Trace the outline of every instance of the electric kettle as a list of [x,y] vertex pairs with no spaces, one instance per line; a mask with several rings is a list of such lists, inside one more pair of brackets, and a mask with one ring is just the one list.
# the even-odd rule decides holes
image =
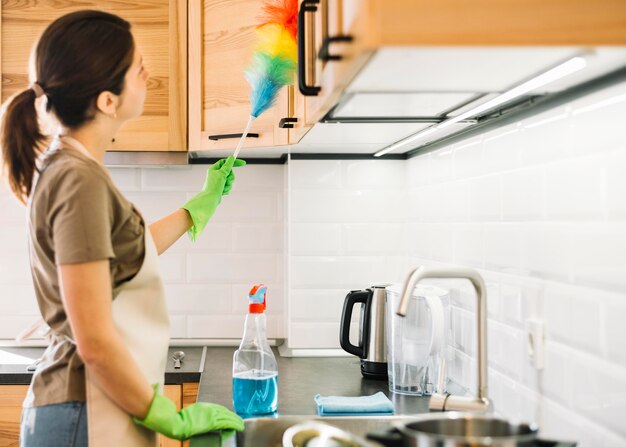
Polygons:
[[[365,290],[352,291],[345,297],[340,326],[340,345],[347,352],[360,358],[362,376],[366,378],[387,380],[388,376],[387,353],[387,345],[385,325],[386,321],[385,291],[386,285],[376,285]],[[349,339],[350,327],[354,305],[361,303],[361,310],[359,324],[359,337],[358,346],[352,344]]]

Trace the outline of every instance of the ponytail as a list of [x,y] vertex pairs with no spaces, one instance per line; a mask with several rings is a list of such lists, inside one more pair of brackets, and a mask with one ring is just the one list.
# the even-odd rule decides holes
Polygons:
[[38,171],[37,162],[38,155],[41,151],[41,144],[47,139],[41,132],[35,104],[36,96],[34,89],[30,88],[12,97],[5,106],[1,116],[0,133],[0,143],[4,168],[7,175],[10,189],[24,205],[31,193],[33,178]]

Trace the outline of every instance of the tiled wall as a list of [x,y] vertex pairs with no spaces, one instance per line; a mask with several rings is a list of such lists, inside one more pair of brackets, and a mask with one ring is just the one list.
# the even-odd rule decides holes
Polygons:
[[[626,84],[621,84],[536,116],[408,161],[409,192],[412,212],[409,218],[409,253],[412,265],[466,265],[480,270],[488,287],[489,390],[498,411],[509,417],[539,421],[544,436],[577,439],[582,446],[626,446],[626,254]],[[451,351],[451,375],[475,391],[474,304],[472,289],[466,284],[454,289],[453,328],[455,334]],[[526,320],[540,320],[545,326],[545,370],[533,370],[527,357]]]
[[[268,336],[272,338],[285,338],[286,330],[284,282],[285,212],[285,168],[281,165],[252,165],[236,171],[236,181],[230,195],[226,196],[200,238],[194,244],[184,236],[160,257],[172,327],[171,337],[176,338],[199,338],[240,339],[243,329],[243,319],[247,311],[247,293],[252,284],[261,283],[268,285]],[[0,338],[11,338],[37,318],[38,313],[32,288],[28,264],[25,210],[9,194],[3,185],[0,194],[0,248]],[[201,188],[208,166],[189,166],[165,168],[119,168],[110,170],[117,185],[144,215],[150,223],[174,211]]]
[[[287,341],[289,348],[339,348],[339,325],[344,298],[350,290],[363,289],[381,282],[387,283],[401,280],[406,270],[407,250],[406,220],[408,213],[406,182],[406,163],[402,161],[327,161],[291,160],[288,165],[289,185],[289,276],[289,332]],[[358,320],[358,305],[353,314],[353,323]]]

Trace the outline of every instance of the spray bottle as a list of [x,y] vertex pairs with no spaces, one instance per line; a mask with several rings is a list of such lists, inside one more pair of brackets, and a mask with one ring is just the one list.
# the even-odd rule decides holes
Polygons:
[[235,411],[240,415],[247,416],[269,414],[277,411],[278,391],[277,385],[278,373],[276,359],[267,341],[266,334],[266,322],[265,315],[267,287],[261,284],[253,287],[249,293],[249,311],[246,317],[243,337],[238,350],[234,353],[233,364],[233,403]]

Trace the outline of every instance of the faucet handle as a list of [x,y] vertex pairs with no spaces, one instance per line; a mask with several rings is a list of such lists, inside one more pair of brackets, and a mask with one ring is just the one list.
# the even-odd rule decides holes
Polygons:
[[448,394],[434,393],[431,397],[429,403],[429,411],[465,411],[472,412],[489,413],[493,412],[493,404],[491,400],[487,398],[479,398],[475,397],[459,396]]

